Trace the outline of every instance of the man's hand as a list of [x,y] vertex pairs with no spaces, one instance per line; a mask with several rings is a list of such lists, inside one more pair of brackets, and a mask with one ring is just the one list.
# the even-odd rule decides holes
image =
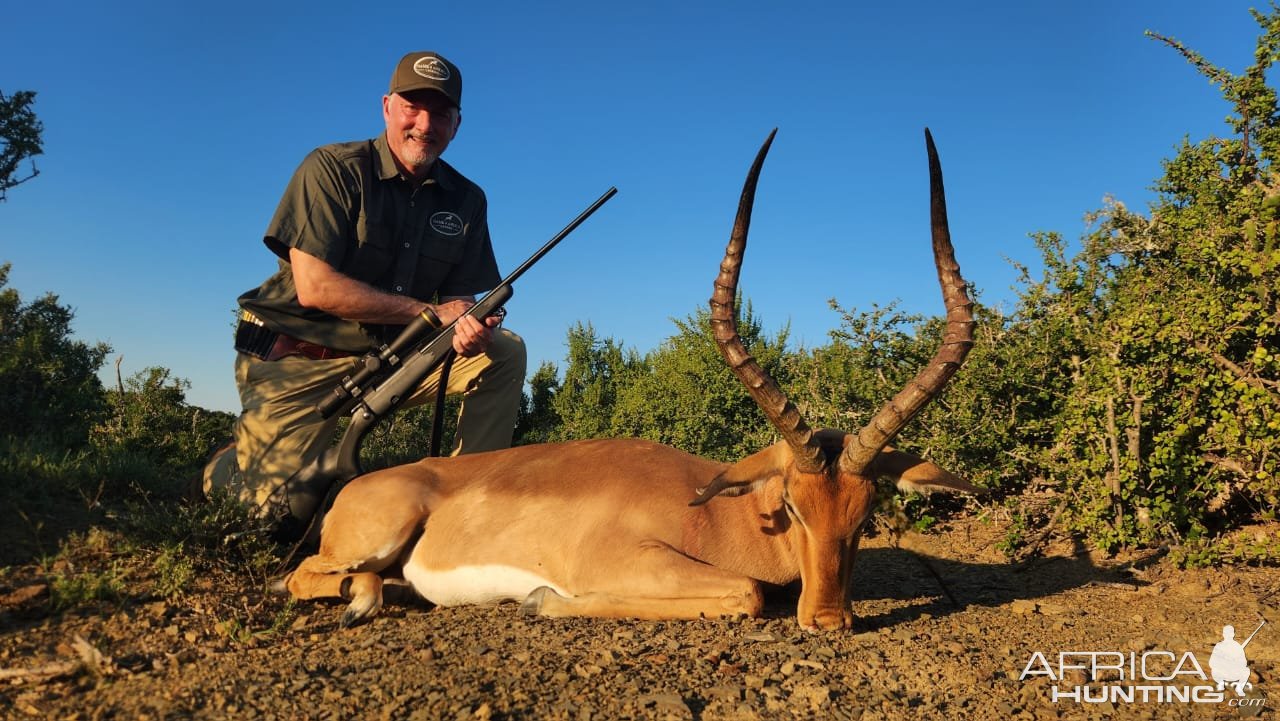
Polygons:
[[474,298],[452,298],[432,307],[445,326],[457,320],[453,342],[453,348],[461,357],[473,357],[484,353],[492,341],[493,329],[502,321],[498,317],[489,317],[483,321],[464,315],[475,303]]

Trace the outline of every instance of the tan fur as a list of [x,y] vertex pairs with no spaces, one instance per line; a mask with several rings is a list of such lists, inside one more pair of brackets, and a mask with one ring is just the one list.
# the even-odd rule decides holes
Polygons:
[[[599,440],[533,446],[453,458],[429,459],[361,476],[342,490],[324,521],[319,553],[303,561],[286,583],[295,598],[345,597],[351,603],[341,621],[345,626],[374,616],[382,606],[380,574],[400,570],[407,561],[422,569],[501,568],[540,577],[566,594],[539,589],[526,600],[525,610],[550,615],[662,618],[759,614],[761,607],[759,581],[782,584],[803,578],[805,588],[797,614],[805,628],[848,627],[847,588],[857,534],[871,508],[870,481],[797,476],[789,466],[789,448],[781,443],[730,466],[642,440]],[[755,485],[755,491],[738,497],[719,496],[700,507],[688,506],[697,490],[722,473]],[[925,461],[893,450],[880,471],[918,468]],[[786,492],[801,521],[792,521],[783,507],[784,477],[791,475]]]

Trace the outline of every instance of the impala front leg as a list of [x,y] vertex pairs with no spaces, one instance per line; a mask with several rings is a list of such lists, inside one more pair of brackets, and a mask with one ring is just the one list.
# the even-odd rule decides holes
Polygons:
[[288,591],[299,600],[337,597],[349,602],[349,606],[343,613],[339,623],[343,629],[376,615],[383,606],[382,579],[376,571],[363,570],[348,563],[336,562],[318,555],[305,559],[286,581]]
[[409,545],[419,535],[428,515],[424,485],[416,481],[411,469],[390,469],[361,477],[350,483],[337,497],[325,520],[318,554],[305,559],[287,579],[287,589],[298,599],[337,597],[350,602],[339,623],[344,628],[376,616],[383,604],[383,580],[379,574],[397,563]]

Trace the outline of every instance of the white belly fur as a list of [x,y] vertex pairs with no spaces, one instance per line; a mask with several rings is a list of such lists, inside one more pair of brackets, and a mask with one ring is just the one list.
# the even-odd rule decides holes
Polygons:
[[561,595],[569,595],[548,580],[528,571],[504,565],[482,565],[462,566],[444,570],[438,570],[425,568],[410,561],[403,568],[404,577],[422,597],[439,606],[480,605],[512,600],[522,602],[533,590],[547,585]]

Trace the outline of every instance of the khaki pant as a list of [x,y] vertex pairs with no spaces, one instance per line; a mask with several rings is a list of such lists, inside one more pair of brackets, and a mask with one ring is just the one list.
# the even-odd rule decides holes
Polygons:
[[[235,425],[235,453],[219,453],[204,470],[204,493],[223,487],[268,518],[276,511],[274,504],[282,502],[284,484],[293,474],[324,451],[331,441],[340,418],[323,419],[314,406],[329,395],[344,376],[354,373],[360,358],[315,360],[295,356],[266,362],[242,353],[237,355],[235,374],[244,410]],[[472,358],[456,358],[450,373],[447,394],[464,396],[452,455],[509,448],[520,405],[526,364],[526,351],[521,337],[500,328],[486,353]],[[402,407],[418,405],[434,399],[441,377],[438,367]]]

